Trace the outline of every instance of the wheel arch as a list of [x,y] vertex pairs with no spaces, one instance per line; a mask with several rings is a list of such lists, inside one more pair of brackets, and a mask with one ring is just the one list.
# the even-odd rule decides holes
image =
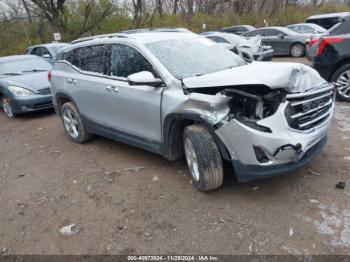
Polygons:
[[56,93],[55,97],[55,101],[57,106],[55,107],[56,111],[56,113],[60,115],[61,109],[63,105],[64,104],[68,102],[72,102],[76,107],[76,104],[73,98],[70,96],[64,93]]
[[343,66],[349,64],[350,64],[350,57],[345,57],[347,58],[342,59],[335,64],[332,68],[331,72],[330,72],[327,80],[330,81],[331,81],[334,75],[337,71],[338,70]]
[[216,128],[201,118],[199,115],[182,113],[176,113],[168,115],[164,120],[163,125],[162,137],[163,135],[163,156],[170,160],[175,160],[180,159],[183,155],[183,132],[185,127],[189,125],[196,124],[200,124],[206,127],[213,138],[215,142],[219,148],[221,155],[225,160],[230,160],[230,156],[226,147],[216,134],[215,131]]

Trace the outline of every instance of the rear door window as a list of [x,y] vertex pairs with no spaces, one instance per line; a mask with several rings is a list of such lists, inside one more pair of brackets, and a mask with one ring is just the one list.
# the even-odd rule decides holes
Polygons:
[[265,32],[265,36],[278,36],[280,34],[284,34],[280,31],[275,29],[266,29]]
[[139,51],[132,47],[124,44],[113,44],[111,54],[111,66],[110,75],[118,77],[121,77],[125,78],[132,74],[144,71],[152,72],[154,75],[154,71],[152,66],[149,62]]
[[252,31],[247,33],[246,36],[251,37],[259,35],[261,36],[265,36],[265,30],[260,29],[262,30],[258,30]]
[[336,35],[349,34],[350,32],[350,20],[347,20],[345,21],[341,23],[340,23],[333,28],[331,29],[330,34],[332,35]]
[[[94,46],[90,46],[79,48],[75,51],[74,56],[72,63],[74,65],[83,71],[97,73],[101,74],[105,74],[107,73],[108,65],[108,58],[107,60],[108,52],[108,45],[96,45]],[[68,57],[66,58],[70,59],[72,58]]]

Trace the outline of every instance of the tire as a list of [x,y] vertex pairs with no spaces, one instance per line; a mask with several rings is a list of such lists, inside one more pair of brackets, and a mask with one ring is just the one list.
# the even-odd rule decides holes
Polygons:
[[186,158],[187,165],[192,177],[192,184],[200,191],[204,192],[214,190],[222,186],[223,182],[223,168],[222,159],[218,147],[210,134],[205,127],[198,125],[190,125],[185,128],[183,138],[185,158]]
[[90,138],[91,140],[91,134],[87,132],[85,128],[82,120],[78,112],[78,111],[72,102],[68,102],[64,104],[63,105],[61,109],[61,118],[66,132],[71,141],[72,141],[76,143],[82,143],[87,142]]
[[348,64],[343,66],[336,71],[332,77],[331,82],[334,82],[335,84],[337,97],[341,100],[346,102],[350,102],[350,64]]
[[290,55],[293,57],[298,58],[296,57],[301,57],[305,56],[306,52],[306,48],[304,44],[300,43],[296,43],[294,44],[293,44],[290,51]]
[[4,96],[2,96],[1,99],[1,107],[3,110],[5,114],[8,118],[12,119],[16,117],[16,115],[13,111],[12,107],[10,103],[10,99],[8,97]]

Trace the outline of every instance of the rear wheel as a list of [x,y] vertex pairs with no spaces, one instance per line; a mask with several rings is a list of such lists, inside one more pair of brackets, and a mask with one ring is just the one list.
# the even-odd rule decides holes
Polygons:
[[301,57],[305,56],[306,50],[305,45],[304,45],[301,43],[296,43],[292,45],[291,50],[291,56],[294,57]]
[[343,66],[336,71],[332,78],[332,82],[335,82],[336,91],[337,95],[338,98],[343,101],[350,102],[350,64]]
[[200,191],[209,191],[221,187],[223,180],[223,168],[221,156],[218,148],[212,137],[205,127],[198,125],[192,125],[186,127],[184,131],[184,149],[187,165],[192,177],[192,184]]
[[2,97],[1,98],[1,105],[3,110],[5,114],[8,118],[15,118],[15,113],[14,115],[13,111],[10,101],[11,101],[8,97],[4,96]]
[[64,127],[66,132],[70,139],[71,140],[76,143],[83,143],[87,141],[91,138],[91,134],[89,134],[86,130],[84,126],[81,118],[76,108],[73,103],[69,102],[66,102],[62,107],[61,112],[61,116]]

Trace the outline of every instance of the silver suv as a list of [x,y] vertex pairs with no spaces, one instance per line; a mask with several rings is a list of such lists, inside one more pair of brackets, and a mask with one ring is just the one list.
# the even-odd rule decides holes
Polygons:
[[242,60],[239,56],[203,37],[185,32],[174,32],[170,30],[145,30],[119,34],[97,36],[78,40],[64,49],[53,69],[51,77],[55,109],[62,119],[68,138],[77,143],[82,143],[90,139],[93,133],[133,145],[164,156],[171,161],[185,156],[195,187],[201,191],[213,190],[221,186],[223,181],[223,160],[231,162],[238,180],[243,182],[270,177],[297,169],[309,162],[321,152],[325,145],[332,115],[334,95],[333,86],[324,81],[314,69],[300,64],[288,63],[256,62],[248,63]]

